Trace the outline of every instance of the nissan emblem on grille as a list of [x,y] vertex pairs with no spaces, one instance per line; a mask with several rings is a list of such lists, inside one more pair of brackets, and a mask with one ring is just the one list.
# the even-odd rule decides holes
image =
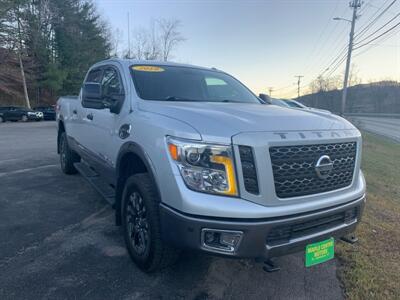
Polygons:
[[335,190],[349,186],[352,183],[356,159],[357,142],[346,142],[344,143],[316,144],[307,145],[285,146],[275,146],[269,148],[273,172],[276,195],[280,198],[285,198],[316,194]]
[[318,160],[315,166],[315,170],[317,174],[317,175],[320,179],[324,179],[328,178],[329,175],[333,168],[333,163],[329,156],[327,155],[322,155]]

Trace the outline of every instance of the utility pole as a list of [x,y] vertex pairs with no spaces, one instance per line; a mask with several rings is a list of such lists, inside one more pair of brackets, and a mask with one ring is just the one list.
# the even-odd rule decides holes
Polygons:
[[298,78],[297,84],[298,88],[297,87],[298,99],[300,96],[300,88],[301,78],[305,76],[301,75],[296,75],[298,76],[293,76],[297,78]]
[[343,87],[342,99],[341,108],[341,115],[344,116],[346,103],[347,94],[348,82],[350,68],[351,56],[353,48],[353,42],[354,36],[355,24],[357,17],[357,9],[361,7],[361,0],[352,0],[352,1],[349,6],[353,8],[353,14],[351,22],[351,27],[349,40],[348,51],[344,80]]
[[272,96],[273,88],[274,87],[270,87],[268,88],[269,92],[269,96],[271,97]]
[[130,36],[130,15],[128,11],[127,15],[128,21],[128,59],[132,58],[131,57],[131,51]]

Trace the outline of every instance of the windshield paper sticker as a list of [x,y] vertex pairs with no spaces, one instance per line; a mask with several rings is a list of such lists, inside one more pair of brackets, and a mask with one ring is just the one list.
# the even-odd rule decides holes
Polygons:
[[154,72],[161,72],[166,71],[162,68],[157,66],[142,65],[140,66],[133,66],[132,68],[137,71]]

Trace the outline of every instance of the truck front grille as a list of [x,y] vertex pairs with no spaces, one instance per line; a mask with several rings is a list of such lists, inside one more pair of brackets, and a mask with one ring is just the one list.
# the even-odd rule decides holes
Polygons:
[[[334,190],[345,187],[350,185],[352,181],[356,157],[356,150],[357,146],[356,142],[348,142],[346,143],[318,144],[310,145],[290,146],[272,147],[269,149],[272,165],[276,193],[278,197],[285,198],[315,194]],[[318,160],[322,155],[328,155],[333,163],[333,168],[326,179],[320,179],[317,175],[315,167]]]

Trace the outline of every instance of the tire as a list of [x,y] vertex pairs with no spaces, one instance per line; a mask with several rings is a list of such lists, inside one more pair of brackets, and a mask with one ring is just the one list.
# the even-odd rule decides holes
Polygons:
[[27,115],[22,115],[21,118],[22,123],[23,122],[27,122],[28,120],[28,119]]
[[63,173],[68,174],[76,174],[77,172],[76,168],[74,167],[74,163],[78,162],[80,161],[80,157],[74,152],[69,148],[67,141],[67,136],[65,132],[62,132],[60,138],[60,163]]
[[5,121],[5,120],[1,115],[0,117],[0,123],[6,122]]
[[121,207],[122,211],[122,227],[125,241],[128,252],[131,258],[140,269],[146,272],[153,272],[167,267],[173,264],[178,258],[178,251],[170,246],[165,244],[161,237],[161,229],[159,209],[159,200],[156,191],[156,186],[148,174],[137,174],[128,178],[124,188]]

